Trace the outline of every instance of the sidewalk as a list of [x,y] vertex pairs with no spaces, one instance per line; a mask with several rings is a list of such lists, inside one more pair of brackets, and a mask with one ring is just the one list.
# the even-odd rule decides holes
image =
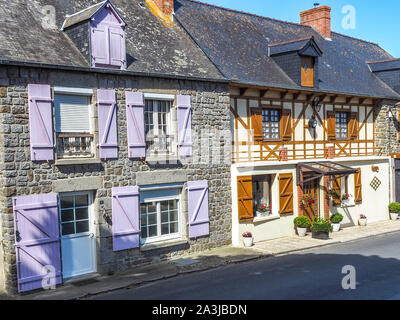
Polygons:
[[283,238],[256,243],[252,248],[223,247],[169,261],[130,270],[113,276],[105,276],[86,281],[83,285],[78,283],[74,284],[69,283],[54,290],[46,291],[20,296],[9,297],[10,299],[27,300],[60,300],[83,299],[95,295],[121,289],[126,289],[145,284],[151,282],[169,278],[184,274],[202,271],[230,264],[243,262],[312,248],[335,244],[400,231],[400,220],[395,221],[387,221],[371,224],[365,227],[351,227],[332,234],[330,240],[322,240],[312,239],[310,234],[303,238],[295,236]]

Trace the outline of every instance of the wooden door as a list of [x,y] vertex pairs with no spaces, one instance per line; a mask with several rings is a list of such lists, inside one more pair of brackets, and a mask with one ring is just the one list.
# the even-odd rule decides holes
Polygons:
[[314,203],[310,204],[311,203],[303,203],[304,211],[304,215],[310,218],[311,221],[314,221],[315,218],[318,217],[319,213],[319,179],[315,179],[304,183],[303,190],[303,194],[305,195],[309,195],[314,199]]
[[314,58],[312,57],[302,57],[301,60],[301,86],[308,87],[314,87]]

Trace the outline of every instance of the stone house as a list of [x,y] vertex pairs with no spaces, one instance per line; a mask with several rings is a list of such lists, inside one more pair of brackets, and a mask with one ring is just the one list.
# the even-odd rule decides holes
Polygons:
[[231,127],[233,139],[233,149],[231,173],[232,207],[232,244],[242,246],[242,232],[251,231],[256,242],[295,234],[293,219],[304,214],[311,219],[328,218],[337,211],[344,216],[343,227],[356,225],[361,214],[365,214],[370,222],[389,220],[388,203],[400,198],[400,185],[398,176],[400,164],[392,158],[398,156],[399,148],[398,103],[400,99],[400,62],[376,44],[331,31],[331,7],[319,6],[300,13],[300,23],[287,22],[189,0],[175,0],[175,20],[185,29],[230,82],[231,112]]
[[25,292],[43,287],[42,280],[49,274],[49,284],[58,284],[95,274],[109,274],[129,268],[231,243],[231,153],[229,101],[229,86],[223,75],[185,32],[152,1],[116,0],[99,2],[90,0],[58,1],[53,0],[11,1],[0,0],[0,17],[8,26],[0,29],[0,187],[0,284],[9,292]]

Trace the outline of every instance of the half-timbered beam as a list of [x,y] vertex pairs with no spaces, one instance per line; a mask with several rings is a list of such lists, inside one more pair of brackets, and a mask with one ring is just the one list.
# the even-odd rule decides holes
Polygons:
[[240,96],[244,96],[244,95],[248,88],[239,88]]

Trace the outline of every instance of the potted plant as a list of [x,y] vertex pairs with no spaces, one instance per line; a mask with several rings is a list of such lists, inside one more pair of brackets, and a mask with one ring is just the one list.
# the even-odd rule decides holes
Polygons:
[[251,247],[253,244],[253,237],[251,232],[244,232],[242,236],[243,238],[243,242],[245,247]]
[[256,215],[258,217],[263,217],[267,216],[271,214],[272,205],[261,204],[257,206]]
[[338,197],[338,194],[333,190],[329,190],[327,193],[328,198],[331,200],[332,200],[336,197]]
[[350,202],[350,197],[352,197],[352,195],[347,193],[346,193],[342,195],[342,200],[341,198],[342,206],[348,206]]
[[344,217],[340,213],[336,213],[331,216],[330,221],[332,225],[333,232],[338,232],[340,230],[341,224],[342,221]]
[[306,235],[307,229],[308,228],[311,226],[311,222],[309,218],[305,216],[299,216],[294,219],[294,224],[297,230],[297,232],[300,237],[304,237]]
[[311,205],[315,203],[315,199],[310,195],[305,194],[305,195],[302,196],[302,201],[303,205]]
[[391,220],[397,220],[400,212],[400,203],[394,202],[389,205],[389,209]]
[[367,217],[363,214],[361,214],[359,220],[359,225],[362,226],[366,226],[367,224]]
[[329,233],[332,232],[332,227],[330,223],[327,219],[316,218],[313,223],[311,227],[312,233],[312,237],[316,239],[327,240],[329,239]]

